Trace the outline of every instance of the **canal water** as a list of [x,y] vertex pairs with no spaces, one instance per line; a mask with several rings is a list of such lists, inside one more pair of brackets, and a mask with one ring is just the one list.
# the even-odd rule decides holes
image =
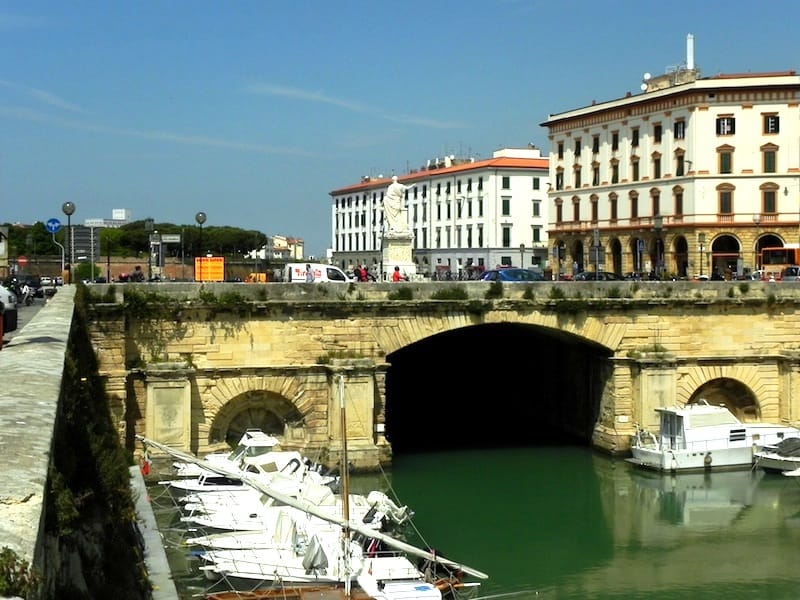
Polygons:
[[[356,476],[352,482],[353,492],[384,489],[415,510],[414,524],[420,538],[408,538],[491,575],[479,588],[479,598],[533,598],[549,600],[686,600],[745,599],[795,600],[800,597],[800,479],[748,470],[672,476],[655,474],[581,447],[540,447],[405,455],[395,457],[393,469],[385,475]],[[166,507],[161,516],[169,556],[182,599],[194,598],[207,587],[185,547],[173,542],[181,536]],[[155,487],[152,491],[154,507],[160,503]]]

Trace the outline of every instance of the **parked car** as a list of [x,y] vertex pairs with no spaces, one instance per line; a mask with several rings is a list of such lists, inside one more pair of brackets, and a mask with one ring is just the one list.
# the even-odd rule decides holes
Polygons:
[[[15,293],[7,287],[0,285],[0,301],[3,305],[3,332],[13,331],[17,329],[18,315],[18,299]],[[0,338],[0,345],[2,341]]]
[[527,282],[544,281],[544,275],[540,272],[532,269],[512,268],[494,269],[485,271],[481,276],[480,281]]
[[784,268],[780,273],[777,279],[780,281],[789,282],[795,282],[800,281],[800,266],[790,266]]
[[585,271],[575,275],[573,278],[574,281],[623,281],[622,277],[612,272],[600,271]]

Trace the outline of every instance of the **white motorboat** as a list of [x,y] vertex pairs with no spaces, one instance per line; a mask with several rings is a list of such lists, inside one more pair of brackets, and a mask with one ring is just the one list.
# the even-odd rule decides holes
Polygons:
[[[304,512],[302,527],[306,527],[306,536],[300,536],[301,522],[288,509],[279,514],[273,528],[273,543],[259,548],[223,550],[211,550],[201,553],[204,572],[218,583],[242,580],[248,592],[258,594],[263,590],[267,597],[292,597],[281,595],[292,589],[296,597],[304,597],[303,591],[297,592],[296,586],[323,586],[323,591],[312,597],[359,598],[381,600],[442,600],[442,589],[479,586],[479,582],[464,582],[463,578],[469,576],[479,579],[489,578],[485,573],[449,559],[433,551],[424,550],[388,535],[352,517],[350,513],[347,469],[342,470],[342,512],[334,516],[327,509],[305,499],[288,496],[273,489],[262,480],[246,473],[237,476],[244,482],[278,503]],[[184,460],[195,460],[189,455],[138,435],[144,444]],[[339,378],[341,431],[346,431],[343,378]],[[347,441],[345,436],[342,440],[342,464],[347,465]],[[213,468],[218,475],[231,476],[238,475],[217,466]],[[410,555],[425,562],[418,567],[409,559]],[[308,517],[327,523],[324,527]],[[351,596],[351,587],[357,587],[357,592]]]
[[204,460],[198,460],[203,469],[198,477],[181,477],[174,479],[159,481],[159,484],[165,485],[174,496],[179,497],[184,495],[203,492],[232,491],[248,491],[253,488],[244,484],[237,474],[247,473],[254,477],[264,479],[265,483],[276,486],[285,493],[295,495],[300,492],[292,488],[300,488],[305,481],[326,485],[338,486],[338,478],[320,474],[311,462],[295,451],[273,451],[261,456],[255,461],[232,467],[220,467],[230,474],[224,475],[211,469],[215,465]]
[[712,405],[704,400],[681,407],[662,407],[656,409],[660,415],[660,428],[656,433],[641,429],[632,437],[630,462],[639,466],[665,472],[752,467],[754,460],[754,452],[763,447],[777,444],[787,438],[800,436],[800,430],[794,427],[768,423],[743,423],[724,406]]
[[[265,433],[259,429],[247,429],[242,436],[234,449],[228,452],[211,453],[204,456],[203,460],[218,466],[235,470],[241,468],[242,462],[246,462],[274,451],[274,449],[279,443],[279,439]],[[197,477],[208,472],[201,464],[187,461],[177,461],[172,464],[175,475],[179,477]]]
[[800,468],[800,437],[788,437],[776,444],[765,446],[754,453],[755,461],[755,465],[765,471],[779,473],[794,470]]

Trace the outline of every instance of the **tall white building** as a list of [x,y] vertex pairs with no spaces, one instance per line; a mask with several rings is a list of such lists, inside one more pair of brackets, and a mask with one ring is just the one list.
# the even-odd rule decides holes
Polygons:
[[800,79],[795,71],[722,75],[701,78],[694,64],[692,36],[687,37],[687,62],[660,76],[643,75],[642,92],[550,116],[542,125],[548,129],[550,144],[549,236],[552,256],[558,258],[563,270],[577,261],[582,269],[684,276],[727,272],[738,273],[758,267],[760,248],[798,243],[800,228]]
[[[430,161],[421,168],[399,177],[401,183],[415,186],[406,191],[409,228],[414,237],[412,253],[417,272],[432,277],[463,277],[500,265],[521,264],[545,268],[548,260],[547,217],[548,161],[535,146],[526,148],[497,150],[490,159],[480,160],[470,159],[460,160],[452,156]],[[351,269],[356,265],[365,265],[380,273],[383,214],[382,200],[391,179],[382,176],[376,179],[365,176],[356,184],[332,191],[332,262],[344,269]]]

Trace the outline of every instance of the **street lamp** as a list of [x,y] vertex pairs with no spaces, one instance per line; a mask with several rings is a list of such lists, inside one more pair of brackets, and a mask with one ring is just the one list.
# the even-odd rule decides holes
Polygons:
[[69,258],[69,267],[67,276],[68,284],[72,284],[72,272],[74,260],[74,253],[73,234],[71,226],[71,217],[74,213],[76,209],[76,205],[70,201],[62,203],[62,211],[67,217],[68,223],[67,228],[68,246],[69,250],[67,254]]
[[[207,219],[207,214],[201,211],[196,213],[195,220],[198,224],[200,229],[199,238],[200,256],[199,263],[197,253],[195,256],[195,281],[201,281],[204,279],[203,274],[203,269],[205,252],[203,250],[203,225]],[[196,272],[199,267],[200,273]]]
[[760,231],[759,227],[760,225],[760,215],[756,213],[753,217],[753,221],[756,228],[756,234],[754,242],[754,270],[760,269],[759,262],[759,249],[758,247]]
[[594,228],[593,232],[592,245],[592,249],[594,254],[595,272],[595,280],[599,280],[599,263],[600,241],[600,233],[599,228]]
[[703,274],[704,253],[705,235],[704,233],[698,233],[698,240],[700,256],[701,260],[700,261],[700,276],[704,275]]
[[148,281],[152,280],[152,234],[154,227],[154,220],[151,218],[146,218],[144,222],[145,230],[148,236],[148,273],[147,271]]
[[525,268],[524,255],[525,248],[525,244],[523,243],[519,245],[520,253],[520,266],[521,268]]

